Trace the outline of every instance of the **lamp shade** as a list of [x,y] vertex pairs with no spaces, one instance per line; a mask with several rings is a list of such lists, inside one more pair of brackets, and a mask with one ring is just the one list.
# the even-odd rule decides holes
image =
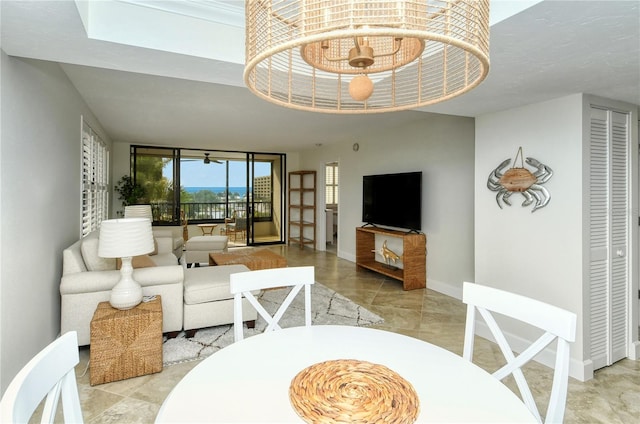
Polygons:
[[133,256],[146,254],[154,251],[154,243],[150,219],[144,218],[127,218],[123,219],[103,220],[101,223],[98,250],[99,257],[113,258]]
[[132,205],[130,206],[125,206],[124,218],[147,218],[153,222],[152,215],[151,205]]

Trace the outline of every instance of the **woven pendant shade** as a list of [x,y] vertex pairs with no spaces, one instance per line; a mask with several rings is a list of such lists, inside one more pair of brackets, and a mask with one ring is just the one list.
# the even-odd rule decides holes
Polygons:
[[[401,1],[351,0],[247,0],[246,5],[246,61],[244,79],[249,89],[261,98],[283,106],[303,110],[336,113],[371,113],[410,109],[437,103],[465,93],[480,84],[489,72],[489,0],[407,0]],[[365,75],[373,85],[373,89],[364,91],[370,84],[362,79],[350,87],[352,79]]]

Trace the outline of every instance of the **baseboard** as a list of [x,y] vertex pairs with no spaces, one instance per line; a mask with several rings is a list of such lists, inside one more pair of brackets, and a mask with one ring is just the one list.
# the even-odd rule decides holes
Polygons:
[[[574,377],[571,373],[571,368],[570,369],[570,375],[575,378],[583,382],[592,379],[594,375],[594,367],[593,362],[589,359],[590,360],[583,361],[582,368],[581,367],[582,375],[583,378],[581,380],[580,375]],[[571,367],[573,366],[573,361],[570,366]],[[580,369],[577,369],[578,373],[580,372]],[[578,363],[578,361],[575,362]]]
[[[569,376],[583,382],[592,379],[594,374],[593,364],[591,360],[587,360],[583,361],[571,358]],[[461,300],[462,298],[462,285],[455,284],[427,278],[427,288],[448,296]],[[527,340],[509,333],[504,334],[513,349],[518,353],[530,346],[533,341]],[[548,347],[539,354],[534,360],[548,367],[553,368],[555,360],[555,349]],[[476,334],[487,339],[495,342],[488,328],[484,322],[479,321],[476,325]],[[640,360],[640,341],[631,344],[629,355],[629,359]],[[355,263],[355,255],[342,252],[338,252],[338,256]]]
[[[582,361],[572,358],[571,357],[570,362],[569,376],[583,382],[593,378],[593,365],[590,360]],[[553,369],[555,365],[556,352],[554,348],[555,344],[553,343],[537,355],[534,359],[534,361]],[[504,335],[514,352],[520,353],[530,346],[534,342],[507,332],[504,332]],[[495,342],[495,341],[487,325],[482,321],[476,321],[476,335],[480,336],[488,340]]]
[[629,359],[638,360],[640,360],[640,341],[636,341],[631,343],[631,346],[629,354],[630,354]]
[[[582,361],[572,358],[571,357],[569,375],[574,378],[580,381],[586,381],[593,378],[593,365],[590,360]],[[460,300],[462,299],[462,286],[435,280],[428,280],[427,287],[433,290]],[[511,347],[518,353],[530,346],[533,342],[514,335],[509,333],[504,333]],[[553,368],[555,360],[555,349],[548,347],[539,354],[534,360],[548,367]],[[495,341],[489,329],[483,321],[476,322],[476,334],[491,341]],[[640,342],[635,344],[636,356],[640,353]]]
[[461,300],[462,298],[462,284],[457,285],[436,280],[431,279],[427,279],[427,288],[438,292],[445,295]]
[[354,263],[354,267],[356,261],[355,254],[352,254],[344,252],[340,250],[337,251],[337,256],[340,258],[347,260]]

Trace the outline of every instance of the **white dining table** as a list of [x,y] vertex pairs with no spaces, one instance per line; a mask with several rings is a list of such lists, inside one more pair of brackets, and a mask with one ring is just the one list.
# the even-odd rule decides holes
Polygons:
[[173,389],[163,403],[156,418],[156,423],[252,422],[273,423],[304,422],[297,414],[289,401],[289,387],[292,379],[302,370],[311,365],[328,360],[343,359],[356,359],[386,366],[411,383],[419,397],[420,411],[416,422],[433,423],[482,423],[531,423],[537,421],[524,404],[514,393],[484,370],[455,354],[425,341],[386,331],[362,327],[319,325],[308,327],[293,327],[249,337],[222,349],[205,359],[188,373]]

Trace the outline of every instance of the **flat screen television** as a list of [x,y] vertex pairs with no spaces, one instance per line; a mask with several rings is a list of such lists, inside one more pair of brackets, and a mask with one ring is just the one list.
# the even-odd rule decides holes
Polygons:
[[422,179],[422,172],[408,172],[402,173],[371,175],[363,176],[363,198],[362,221],[368,224],[394,227],[418,231],[421,231]]

